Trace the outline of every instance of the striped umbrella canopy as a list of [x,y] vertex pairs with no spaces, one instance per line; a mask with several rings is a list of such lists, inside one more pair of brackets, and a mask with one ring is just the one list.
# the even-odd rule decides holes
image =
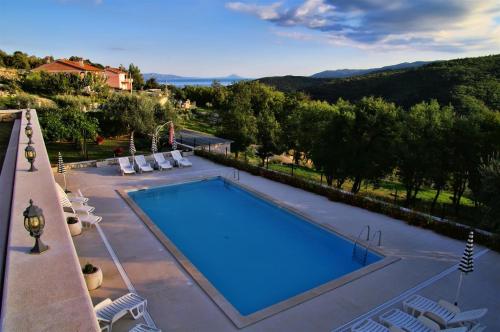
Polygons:
[[153,134],[152,139],[152,144],[151,149],[153,154],[157,152],[158,151],[157,146],[157,139],[155,134]]
[[132,156],[134,156],[136,152],[136,150],[134,142],[134,132],[132,132],[130,138],[130,142],[129,151]]
[[63,161],[62,155],[59,151],[58,153],[58,160],[57,173],[63,174],[67,172],[66,171],[65,165]]
[[455,300],[455,305],[459,304],[458,303],[458,299],[460,292],[463,280],[463,276],[474,271],[474,249],[473,238],[474,232],[470,231],[465,249],[459,264],[458,269],[460,271],[460,275]]
[[68,193],[66,175],[66,169],[65,165],[63,161],[62,155],[59,151],[58,153],[58,158],[57,173],[62,174],[63,174],[64,182],[64,191]]

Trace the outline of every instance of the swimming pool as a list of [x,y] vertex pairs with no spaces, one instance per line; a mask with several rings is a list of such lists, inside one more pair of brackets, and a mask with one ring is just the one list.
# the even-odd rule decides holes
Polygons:
[[[218,177],[200,181],[127,192],[130,198],[179,251],[242,316],[250,315],[332,281],[364,267],[364,263],[352,258],[353,243],[345,238],[321,227],[244,189],[224,179]],[[368,251],[366,266],[382,259],[381,255]]]

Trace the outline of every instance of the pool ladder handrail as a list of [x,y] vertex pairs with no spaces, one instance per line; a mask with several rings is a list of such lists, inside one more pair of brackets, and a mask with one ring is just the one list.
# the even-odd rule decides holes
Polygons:
[[378,242],[377,246],[379,247],[381,246],[382,232],[380,229],[376,231],[373,235],[373,236],[370,241],[370,244],[372,244],[374,239],[376,238],[376,237],[378,233]]
[[240,180],[240,174],[238,169],[234,168],[233,170],[228,172],[224,175],[221,176],[223,180],[225,186],[226,185],[227,187],[228,183],[228,179],[232,176],[229,174],[233,174],[232,175],[233,180],[238,181]]
[[[354,243],[353,247],[352,256],[353,260],[356,256],[356,250],[358,246],[358,244],[362,244],[360,242],[360,240],[366,228],[367,231],[366,238],[367,243],[370,239],[370,225],[365,225],[362,229],[358,235],[358,236]],[[367,264],[366,263],[367,255],[368,250],[366,245],[365,248],[365,253],[363,256],[363,265]]]

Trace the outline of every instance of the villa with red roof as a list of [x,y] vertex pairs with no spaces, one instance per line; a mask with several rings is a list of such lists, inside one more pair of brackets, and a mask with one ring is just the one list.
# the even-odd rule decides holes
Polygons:
[[132,90],[132,85],[133,79],[129,77],[128,73],[118,68],[107,67],[106,66],[104,70],[107,80],[107,84],[111,87],[115,89],[124,90]]
[[110,87],[119,90],[132,90],[132,84],[133,80],[129,77],[128,73],[117,68],[107,67],[102,69],[92,65],[82,60],[77,61],[73,61],[65,59],[59,59],[52,62],[44,64],[32,70],[35,71],[44,71],[50,73],[58,73],[62,72],[83,75],[90,73],[105,75],[107,83]]

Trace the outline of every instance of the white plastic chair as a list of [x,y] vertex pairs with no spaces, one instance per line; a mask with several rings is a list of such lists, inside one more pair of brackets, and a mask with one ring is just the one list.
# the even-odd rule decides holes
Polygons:
[[119,165],[122,176],[126,174],[134,174],[135,172],[134,168],[133,167],[130,163],[130,161],[128,157],[122,157],[118,158]]
[[101,324],[101,326],[107,326],[109,331],[112,332],[112,324],[129,313],[135,320],[143,316],[143,315],[146,310],[147,300],[134,293],[128,293],[119,298],[112,301],[112,300],[108,298],[96,305],[94,309],[98,320]]
[[153,156],[160,170],[167,169],[172,169],[172,166],[169,161],[165,159],[163,153],[154,153]]
[[182,156],[179,150],[172,150],[171,153],[172,157],[178,166],[183,167],[192,166],[192,163],[186,158]]
[[146,162],[145,157],[142,155],[136,155],[138,156],[134,156],[135,161],[139,169],[139,171],[140,173],[145,172],[152,172],[153,170],[153,169],[150,164]]
[[488,311],[486,308],[465,311],[461,311],[460,308],[446,301],[442,300],[436,302],[420,295],[414,295],[403,302],[403,307],[405,311],[415,316],[423,314],[435,321],[443,327],[468,324],[473,326],[478,324],[479,319],[485,316]]

